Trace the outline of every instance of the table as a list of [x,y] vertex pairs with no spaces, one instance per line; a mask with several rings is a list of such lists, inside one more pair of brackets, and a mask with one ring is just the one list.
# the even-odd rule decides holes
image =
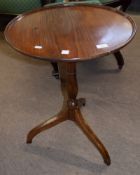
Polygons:
[[65,5],[42,8],[19,16],[12,20],[8,25],[4,33],[7,41],[12,47],[23,54],[40,59],[58,62],[60,75],[61,87],[64,98],[62,108],[58,114],[35,127],[27,134],[27,143],[32,143],[33,138],[38,134],[66,120],[71,120],[77,124],[88,138],[96,147],[103,158],[104,162],[108,165],[110,165],[111,161],[108,151],[86,122],[81,113],[80,108],[86,103],[84,98],[77,99],[78,87],[76,76],[76,62],[82,61],[91,60],[111,53],[120,49],[128,44],[134,36],[136,32],[136,26],[131,17],[123,13],[109,7],[87,5],[85,4],[80,5]]
[[[55,0],[55,3],[47,4],[47,6],[52,6],[64,3],[66,4],[64,5],[71,4],[69,3],[74,4],[84,4],[82,3],[90,4],[95,5],[93,4],[98,5],[96,4],[101,5],[108,6],[121,9],[121,10],[125,12],[129,6],[132,0],[91,0],[93,1],[89,0],[86,0],[82,1],[78,0],[74,1],[76,0],[70,1],[72,0]],[[118,68],[121,70],[123,68],[124,64],[124,60],[123,56],[119,50],[113,53],[118,65]],[[52,75],[57,79],[59,79],[59,72],[57,63],[53,62],[52,63],[53,68]]]

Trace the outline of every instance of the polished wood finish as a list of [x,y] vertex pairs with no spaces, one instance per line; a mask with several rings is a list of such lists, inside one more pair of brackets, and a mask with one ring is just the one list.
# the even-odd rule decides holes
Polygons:
[[[45,7],[40,10],[29,13],[19,16],[10,22],[5,31],[6,39],[15,49],[27,55],[47,60],[54,61],[67,61],[71,62],[76,61],[83,61],[95,58],[109,54],[123,47],[133,38],[135,31],[135,25],[132,19],[128,16],[118,11],[112,9],[108,7],[80,5],[71,6]],[[70,54],[65,54],[61,53],[66,49]]]
[[[121,9],[124,13],[126,11],[130,4],[131,4],[132,0],[113,0],[107,3],[103,4],[104,5],[116,8],[119,7],[120,7],[120,11]],[[118,52],[113,53],[116,59],[118,66],[119,69],[121,70],[123,68],[124,64],[124,59],[122,54],[120,50],[116,51]]]
[[[124,12],[126,11],[130,4],[131,4],[132,0],[114,0],[110,1],[106,3],[102,4],[103,5],[113,7],[115,8],[120,7],[120,9]],[[116,51],[115,53],[113,53],[116,59],[118,66],[119,69],[121,70],[123,68],[124,64],[124,59],[122,54],[120,50]],[[59,73],[58,69],[57,62],[53,63],[55,62],[52,63],[53,69],[52,74],[57,80],[59,77]],[[79,1],[81,0],[77,0]]]
[[88,138],[97,148],[101,154],[105,163],[108,165],[110,165],[111,161],[108,153],[106,149],[102,143],[89,126],[84,119],[80,111],[80,107],[83,105],[85,105],[85,100],[83,99],[77,99],[78,87],[76,77],[76,63],[59,63],[59,67],[61,84],[62,93],[64,97],[64,100],[62,108],[60,112],[52,118],[42,123],[36,127],[31,130],[28,134],[27,139],[27,143],[32,143],[32,139],[38,134],[43,131],[52,127],[66,120],[70,120],[74,121],[85,134]]
[[124,14],[109,8],[98,6],[77,5],[75,6],[62,6],[46,8],[43,8],[39,10],[19,16],[12,21],[7,27],[5,31],[5,35],[6,39],[10,45],[20,52],[27,55],[51,61],[58,61],[60,76],[62,93],[64,98],[62,108],[58,114],[37,126],[30,131],[27,136],[27,143],[32,143],[33,138],[41,132],[67,120],[71,120],[76,123],[83,132],[96,147],[102,156],[104,161],[109,166],[111,162],[110,157],[105,147],[86,122],[83,117],[80,111],[80,107],[85,105],[85,98],[77,99],[78,87],[76,76],[76,61],[84,61],[108,54],[114,52],[123,47],[130,42],[134,35],[136,30],[135,25],[132,19]]

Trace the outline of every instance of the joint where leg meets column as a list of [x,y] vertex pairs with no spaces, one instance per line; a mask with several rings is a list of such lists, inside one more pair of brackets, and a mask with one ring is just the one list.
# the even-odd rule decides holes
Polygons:
[[78,100],[76,99],[69,99],[67,102],[68,107],[71,109],[79,108],[78,107]]
[[77,99],[69,99],[67,102],[68,108],[73,109],[79,108],[83,106],[85,106],[86,102],[85,98],[81,98]]

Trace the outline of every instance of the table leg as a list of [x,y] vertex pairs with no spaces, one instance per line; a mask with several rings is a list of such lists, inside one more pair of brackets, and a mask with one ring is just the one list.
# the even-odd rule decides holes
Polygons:
[[68,118],[76,123],[81,129],[88,138],[96,147],[101,154],[103,158],[105,163],[108,165],[110,165],[111,161],[108,153],[106,149],[102,143],[92,130],[88,125],[84,119],[80,111],[80,107],[81,107],[79,100],[81,101],[82,99],[83,104],[83,106],[85,101],[83,98],[79,99],[76,99],[78,92],[78,86],[76,76],[76,64],[74,63],[60,63],[59,66],[60,77],[61,81],[61,85],[64,98],[64,101],[67,101],[68,108],[69,110],[69,114]]
[[123,68],[124,64],[124,60],[122,55],[120,51],[118,51],[114,53],[114,55],[116,59],[118,66],[120,70]]
[[99,139],[95,134],[93,131],[86,122],[83,117],[80,111],[81,110],[76,110],[75,119],[75,121],[77,124],[85,134],[92,143],[94,144],[101,154],[103,158],[105,163],[108,165],[110,165],[111,161],[108,153],[106,149],[102,143]]
[[59,114],[58,114],[50,119],[42,123],[30,131],[27,136],[27,143],[31,143],[33,138],[38,134],[43,131],[48,129],[66,120],[71,120],[77,124],[81,129],[84,133],[89,139],[96,147],[102,156],[104,160],[104,161],[108,166],[111,163],[109,155],[106,149],[102,143],[94,133],[92,130],[85,121],[80,111],[80,107],[84,106],[85,104],[85,99],[83,98],[77,99],[78,90],[78,86],[76,76],[76,63],[59,63],[59,69],[61,84],[61,88],[64,99],[62,109]]
[[67,112],[65,111],[63,111],[53,117],[49,119],[44,122],[43,122],[34,128],[28,133],[26,143],[32,143],[33,138],[41,132],[50,128],[66,120],[66,116]]

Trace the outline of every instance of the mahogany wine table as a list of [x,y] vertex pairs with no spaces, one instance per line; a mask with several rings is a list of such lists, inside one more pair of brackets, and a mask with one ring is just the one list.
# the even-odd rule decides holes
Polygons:
[[19,16],[13,19],[7,26],[5,30],[5,37],[7,41],[13,48],[22,53],[39,59],[58,62],[60,75],[61,87],[64,100],[62,108],[58,114],[35,127],[27,134],[27,143],[31,143],[34,137],[41,132],[67,120],[72,120],[77,124],[88,138],[96,147],[102,156],[106,164],[110,165],[111,162],[110,157],[105,147],[86,122],[80,111],[81,106],[85,105],[85,99],[83,98],[77,99],[78,89],[76,74],[76,62],[89,60],[109,54],[118,50],[128,44],[134,36],[136,31],[136,26],[132,19],[127,15],[112,8],[100,6],[81,4],[83,5],[61,5],[42,8]]

